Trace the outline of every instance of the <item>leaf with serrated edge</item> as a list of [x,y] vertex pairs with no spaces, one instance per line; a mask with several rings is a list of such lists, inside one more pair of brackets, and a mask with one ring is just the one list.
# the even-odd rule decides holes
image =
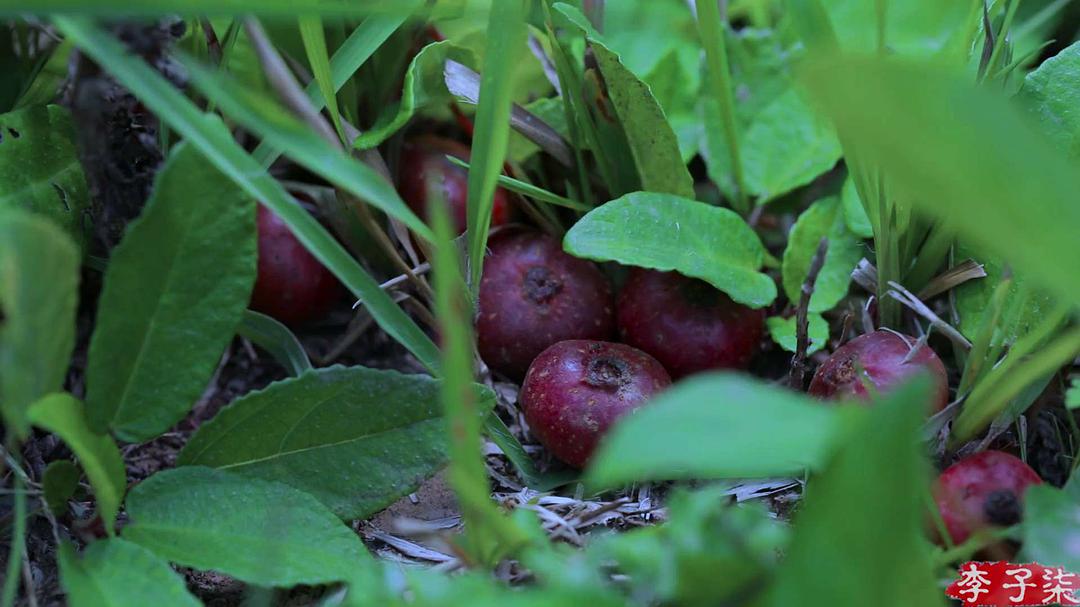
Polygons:
[[862,256],[867,253],[856,236],[848,230],[840,200],[834,196],[816,202],[799,216],[789,235],[788,244],[783,256],[782,269],[783,287],[790,301],[795,305],[800,301],[801,291],[821,239],[825,236],[828,240],[828,246],[823,265],[814,284],[809,306],[809,312],[824,312],[831,309],[846,296],[851,280],[851,273]]
[[68,604],[72,607],[144,607],[148,605],[163,607],[196,607],[202,604],[187,591],[183,578],[163,560],[141,546],[118,538],[92,542],[79,556],[69,543],[59,545],[58,554],[61,582],[67,593]]
[[776,297],[775,282],[760,271],[766,251],[759,238],[739,215],[727,209],[668,194],[637,192],[609,202],[590,212],[573,226],[564,239],[564,250],[575,256],[600,261],[615,261],[625,264],[667,271],[673,270],[690,277],[703,279],[727,294],[735,301],[756,308],[770,304]]
[[147,440],[168,429],[185,415],[206,387],[246,308],[256,271],[255,203],[203,157],[195,147],[183,143],[175,148],[156,179],[154,191],[141,217],[130,225],[126,236],[114,250],[105,278],[87,371],[87,410],[92,427],[100,432],[110,427],[120,438],[130,441]]
[[130,522],[124,529],[124,538],[137,544],[174,563],[199,569],[217,571],[249,583],[264,586],[291,586],[301,584],[320,584],[346,580],[358,569],[370,565],[371,559],[358,536],[312,496],[282,483],[266,481],[206,467],[182,467],[157,473],[134,487],[126,501]]
[[[447,455],[442,414],[438,400],[438,382],[428,376],[406,375],[391,371],[337,366],[305,373],[297,378],[276,382],[264,390],[243,396],[198,430],[177,458],[180,465],[201,465],[226,469],[246,476],[283,482],[312,494],[344,519],[363,518],[377,512],[410,491],[445,464]],[[492,406],[489,394],[485,408]]]

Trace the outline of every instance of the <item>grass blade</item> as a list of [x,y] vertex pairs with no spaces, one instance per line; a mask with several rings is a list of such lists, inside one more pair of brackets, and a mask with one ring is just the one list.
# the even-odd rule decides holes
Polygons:
[[283,324],[271,317],[251,310],[246,310],[241,323],[236,330],[239,335],[249,340],[266,351],[293,376],[298,376],[313,368],[306,352],[294,334]]
[[[407,18],[409,14],[403,13],[399,15],[374,15],[368,18],[356,28],[335,52],[330,60],[331,82],[335,93],[341,89],[353,75]],[[261,166],[268,167],[281,156],[281,150],[264,141],[256,149],[253,154]],[[320,110],[327,104],[318,82],[312,82],[306,88],[306,92],[315,110]]]
[[[97,0],[90,2],[83,0],[11,0],[0,3],[0,15],[17,16],[28,14],[121,18],[148,17],[175,14],[186,16],[215,16],[248,14],[294,18],[297,13],[337,17],[372,15],[409,15],[423,4],[423,0],[397,0],[390,2],[379,0],[142,0],[136,3],[125,0]],[[449,12],[464,4],[464,0],[441,0],[439,9]]]
[[[503,175],[499,175],[497,181],[498,185],[508,190],[534,199],[543,202],[584,212],[590,211],[592,207],[580,202],[561,196],[529,183]],[[470,164],[456,157],[446,156],[448,161],[469,170]]]
[[509,139],[512,76],[526,42],[526,3],[522,0],[503,0],[493,4],[488,27],[488,36],[481,80],[480,96],[476,116],[471,159],[472,167],[469,172],[467,205],[468,221],[469,284],[475,295],[479,286],[491,217],[494,193],[498,176],[505,157]]
[[300,16],[297,21],[302,40],[315,83],[321,93],[338,136],[344,142],[346,138],[341,123],[341,119],[336,94],[336,90],[333,85],[329,54],[322,19],[317,16]]
[[226,76],[207,68],[189,56],[181,56],[180,61],[188,71],[193,85],[220,107],[223,112],[251,131],[283,150],[297,163],[402,222],[421,238],[431,241],[431,231],[404,203],[391,184],[371,168],[333,146],[272,99],[255,91],[247,90]]
[[85,18],[59,16],[54,18],[56,27],[99,64],[108,66],[111,74],[172,128],[190,141],[213,163],[246,191],[282,218],[301,242],[365,304],[380,327],[411,352],[430,370],[439,368],[438,351],[431,340],[379,285],[313,217],[296,204],[286,190],[240,147],[220,121],[203,113],[159,74],[139,59],[130,55],[118,41]]

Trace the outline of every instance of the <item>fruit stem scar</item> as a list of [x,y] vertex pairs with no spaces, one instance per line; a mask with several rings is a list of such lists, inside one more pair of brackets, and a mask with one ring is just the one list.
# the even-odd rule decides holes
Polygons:
[[616,389],[627,384],[631,381],[630,373],[627,363],[619,358],[608,356],[598,356],[588,360],[586,369],[585,382],[593,387],[611,389]]
[[547,267],[538,265],[528,268],[523,279],[522,287],[526,298],[536,304],[547,304],[562,291],[563,284]]

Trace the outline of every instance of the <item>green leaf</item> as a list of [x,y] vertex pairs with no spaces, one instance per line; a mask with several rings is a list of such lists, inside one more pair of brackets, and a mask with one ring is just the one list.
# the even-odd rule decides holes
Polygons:
[[[682,54],[672,48],[643,78],[663,111],[671,128],[675,133],[684,163],[689,161],[697,154],[703,130],[696,108],[700,84],[690,77],[690,73],[685,69]],[[625,62],[627,57],[623,53],[620,58]]]
[[[28,14],[51,15],[60,14],[93,16],[115,18],[152,17],[173,14],[192,16],[204,16],[251,14],[293,18],[297,14],[305,13],[339,17],[379,14],[409,15],[423,4],[422,0],[396,0],[392,3],[381,0],[149,0],[133,3],[123,0],[101,0],[90,3],[80,0],[11,0],[0,5],[0,14],[15,16]],[[440,10],[450,11],[463,6],[464,0],[440,0]]]
[[851,280],[851,273],[865,252],[860,240],[848,230],[840,199],[834,196],[817,201],[801,214],[790,232],[782,263],[783,286],[789,300],[797,305],[801,297],[801,287],[805,281],[820,241],[823,237],[829,239],[824,263],[814,285],[814,291],[810,299],[809,311],[818,313],[830,310],[846,296]]
[[[766,326],[773,341],[789,352],[795,353],[797,348],[796,320],[794,316],[787,318],[774,316],[766,319]],[[808,334],[811,342],[806,353],[812,354],[825,347],[829,338],[829,324],[820,314],[808,313]]]
[[281,483],[265,481],[205,467],[184,467],[157,473],[134,487],[126,501],[130,523],[123,529],[125,538],[174,563],[203,570],[213,570],[255,585],[276,586],[312,585],[346,580],[359,569],[369,566],[372,560],[358,536],[315,498]]
[[1024,520],[1022,524],[1023,547],[1025,557],[1048,566],[1061,567],[1073,571],[1080,570],[1080,527],[1076,524],[1080,517],[1080,493],[1075,486],[1068,490],[1061,490],[1045,485],[1029,487],[1024,496]]
[[[957,312],[960,320],[957,327],[969,340],[976,340],[985,314],[995,291],[1005,276],[1005,268],[1000,259],[973,248],[961,240],[956,244],[955,255],[957,259],[973,258],[981,263],[986,273],[984,278],[968,281],[954,289]],[[1006,296],[1001,315],[1001,320],[994,328],[993,344],[1011,344],[1046,317],[1054,305],[1043,296],[1032,292],[1029,282],[1023,275],[1014,274]]]
[[[444,423],[438,404],[439,383],[431,377],[364,368],[336,366],[307,372],[298,377],[277,382],[265,389],[244,395],[200,428],[178,456],[179,465],[198,465],[226,469],[248,477],[283,482],[315,496],[343,519],[367,518],[411,491],[446,463]],[[490,408],[494,397],[485,392],[485,407]]]
[[488,26],[488,37],[482,69],[467,185],[467,218],[468,284],[474,300],[478,292],[486,250],[497,181],[507,154],[510,126],[509,122],[512,105],[512,77],[526,44],[527,35],[526,18],[526,0],[503,0],[492,5]]
[[672,194],[692,199],[694,195],[693,179],[684,163],[676,135],[648,86],[623,65],[619,57],[600,42],[591,39],[590,44],[602,73],[607,90],[626,135],[641,181],[642,189],[653,192]]
[[854,179],[849,176],[845,181],[842,189],[841,196],[845,220],[848,228],[852,233],[861,238],[873,238],[873,228],[857,190]]
[[587,482],[593,487],[611,487],[627,481],[765,477],[803,474],[807,468],[819,468],[832,446],[841,409],[818,402],[803,395],[744,376],[730,373],[711,373],[695,376],[677,384],[656,397],[643,408],[617,425],[602,445],[587,473]]
[[255,202],[212,166],[195,147],[182,142],[174,150],[156,178],[154,191],[141,216],[130,224],[124,239],[114,250],[104,281],[96,326],[90,346],[87,373],[87,406],[91,423],[98,432],[110,427],[121,439],[141,442],[166,430],[184,416],[204,390],[245,311],[256,274]]
[[79,271],[79,257],[75,246],[61,230],[46,219],[18,210],[0,211],[0,406],[5,424],[20,436],[25,436],[28,429],[26,410],[34,401],[62,387],[75,341],[75,320]]
[[119,450],[111,437],[93,432],[88,425],[83,404],[68,393],[55,393],[47,396],[32,405],[27,413],[30,421],[36,426],[60,437],[77,457],[94,490],[99,513],[108,532],[112,534],[115,519],[127,485],[124,464]]
[[776,297],[775,283],[759,270],[764,260],[765,250],[759,238],[739,215],[729,210],[673,195],[637,192],[609,202],[592,211],[576,223],[566,235],[563,246],[571,255],[599,261],[611,261],[666,271],[673,270],[688,276],[705,280],[738,302],[756,308],[770,304]]
[[79,250],[84,250],[88,242],[92,225],[89,192],[74,142],[74,129],[69,110],[55,105],[30,107],[0,116],[0,208],[20,208],[32,211],[49,218],[66,231],[75,242]]
[[1040,121],[1047,135],[1053,138],[1072,158],[1080,158],[1080,115],[1075,110],[1075,101],[1076,91],[1080,89],[1080,43],[1074,43],[1043,63],[1035,70],[1027,75],[1018,98]]
[[67,503],[74,495],[78,487],[78,482],[81,476],[78,468],[71,460],[55,460],[47,466],[42,476],[42,482],[44,497],[46,503],[54,515],[58,515],[67,510]]
[[71,545],[63,542],[58,549],[58,559],[62,584],[67,594],[68,604],[74,607],[144,607],[151,604],[163,607],[197,607],[202,604],[187,591],[183,578],[165,562],[144,548],[119,538],[94,541],[79,556]]
[[[974,86],[965,74],[943,70],[935,65],[887,58],[824,56],[808,62],[800,80],[822,108],[837,125],[843,139],[859,152],[861,162],[882,167],[892,195],[910,202],[976,246],[993,253],[1064,302],[1080,302],[1080,281],[1061,279],[1073,274],[1072,260],[1080,258],[1080,239],[1076,238],[1076,226],[1080,224],[1080,205],[1076,205],[1076,192],[1080,190],[1080,178],[1074,165],[1050,142],[1032,129],[1015,106],[989,89]],[[1017,234],[1028,236],[1022,246],[1016,246]],[[962,111],[963,121],[955,118]]]
[[837,451],[819,477],[810,481],[805,500],[796,517],[794,536],[771,592],[771,605],[835,606],[864,604],[867,597],[875,597],[874,604],[901,607],[945,604],[932,572],[930,545],[923,539],[924,529],[923,500],[930,473],[918,439],[925,412],[911,403],[924,402],[929,383],[923,378],[902,388],[870,409],[854,409],[844,431],[833,436]]
[[[407,15],[372,15],[363,21],[336,50],[330,60],[331,81],[335,93],[342,88],[371,56],[404,22]],[[253,153],[261,166],[269,167],[280,157],[280,151],[264,140]],[[318,82],[311,82],[305,91],[314,108],[319,112],[327,104],[321,92]]]
[[294,377],[312,369],[312,365],[304,349],[294,334],[284,325],[272,317],[247,309],[237,330],[237,334],[249,340],[266,351]]
[[1073,410],[1080,408],[1080,376],[1071,378],[1071,385],[1067,390],[1065,396],[1065,406],[1071,410]]
[[391,107],[382,112],[374,125],[360,134],[353,143],[354,148],[366,149],[378,146],[403,127],[419,110],[450,101],[454,98],[446,86],[444,74],[446,61],[450,59],[466,65],[474,65],[476,60],[473,54],[448,42],[437,42],[426,46],[413,58],[406,73],[400,101],[397,107]]
[[180,62],[188,70],[192,84],[217,105],[227,115],[280,149],[295,162],[368,203],[401,221],[420,237],[430,241],[430,230],[405,204],[389,182],[370,167],[333,146],[302,121],[271,98],[260,92],[242,87],[227,76],[204,66],[190,56],[180,56]]
[[[904,0],[887,3],[885,42],[889,51],[900,54],[928,56],[943,49],[954,31],[963,26],[971,2],[941,2],[937,0]],[[843,49],[864,52],[876,51],[878,46],[877,3],[864,0],[826,0],[821,3],[825,7]]]
[[141,60],[129,54],[119,42],[88,20],[57,16],[53,20],[57,28],[100,64],[109,66],[110,72],[170,127],[181,134],[204,154],[208,160],[247,192],[285,221],[299,241],[361,300],[381,328],[410,351],[430,370],[438,368],[438,351],[433,342],[379,285],[317,221],[296,203],[292,196],[237,144],[220,120],[201,111],[156,71]]

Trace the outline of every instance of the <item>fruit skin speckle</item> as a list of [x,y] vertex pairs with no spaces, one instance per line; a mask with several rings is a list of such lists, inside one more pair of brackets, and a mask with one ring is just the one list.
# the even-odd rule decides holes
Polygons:
[[480,287],[476,326],[479,353],[488,366],[514,380],[521,380],[535,357],[552,344],[569,339],[609,339],[614,331],[612,287],[594,263],[565,254],[558,240],[538,232],[512,228],[492,233]]
[[[434,187],[441,191],[443,199],[448,206],[455,230],[458,236],[467,230],[467,193],[468,172],[463,168],[453,164],[445,158],[449,155],[469,162],[470,151],[467,146],[452,140],[429,136],[416,139],[403,146],[400,167],[399,190],[402,197],[412,210],[426,221],[432,219],[427,209],[429,188]],[[494,194],[491,223],[492,227],[508,223],[510,215],[510,205],[508,193],[503,188],[497,188]]]
[[916,338],[884,330],[880,330],[855,338],[835,351],[829,359],[818,367],[811,382],[808,392],[817,397],[831,399],[870,399],[869,395],[858,373],[860,365],[870,382],[880,394],[888,392],[921,370],[928,371],[935,383],[927,411],[938,412],[948,404],[948,387],[947,372],[941,360],[929,346],[924,344],[912,352],[917,343]]
[[938,479],[934,493],[936,503],[954,544],[959,544],[967,540],[974,531],[993,526],[1010,526],[1021,521],[1023,510],[1023,496],[1028,487],[1043,483],[1036,472],[1016,456],[1000,451],[983,451],[960,460],[945,470]]
[[286,324],[297,325],[313,320],[327,313],[342,296],[344,290],[337,278],[316,259],[296,238],[281,218],[260,204],[257,211],[258,243],[258,272],[251,299],[251,309],[267,314]]
[[569,340],[554,344],[538,356],[530,367],[524,381],[519,398],[527,421],[533,433],[554,456],[573,467],[584,468],[602,437],[619,418],[634,411],[655,395],[670,385],[671,377],[658,361],[644,352],[623,344],[586,340]]
[[730,368],[746,368],[757,351],[764,331],[765,310],[750,308],[734,302],[726,295],[705,282],[675,273],[633,268],[618,298],[617,321],[622,341],[649,353],[662,363],[675,379],[709,369]]

